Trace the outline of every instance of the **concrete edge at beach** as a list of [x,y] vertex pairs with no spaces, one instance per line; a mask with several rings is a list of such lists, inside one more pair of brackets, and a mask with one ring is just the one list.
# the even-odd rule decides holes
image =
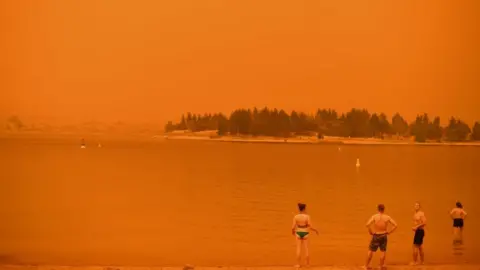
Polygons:
[[[242,267],[169,267],[132,267],[112,266],[108,267],[104,266],[47,266],[11,265],[0,265],[0,270],[294,270],[294,267],[280,266]],[[433,270],[454,270],[458,269],[467,270],[480,270],[480,265],[460,264],[462,265],[423,265],[419,266],[399,265],[387,266],[387,269],[399,270],[404,269]],[[302,268],[300,269],[317,270],[337,270],[360,269],[364,269],[360,266],[312,266],[308,268]],[[379,269],[378,267],[374,267],[371,269]]]

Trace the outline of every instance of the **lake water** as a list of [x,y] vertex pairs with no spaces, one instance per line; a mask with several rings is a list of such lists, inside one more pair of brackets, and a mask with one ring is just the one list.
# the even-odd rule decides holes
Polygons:
[[[314,224],[321,234],[310,238],[312,265],[363,265],[370,238],[364,224],[375,211],[377,203],[385,203],[387,212],[399,223],[399,229],[389,237],[387,261],[392,264],[410,263],[413,233],[411,229],[414,202],[421,201],[428,220],[425,241],[427,263],[480,263],[480,208],[480,147],[417,146],[346,146],[322,145],[255,144],[188,141],[102,141],[103,147],[79,148],[78,140],[13,140],[1,139],[0,144],[0,260],[10,263],[25,263],[83,265],[107,264],[122,265],[178,265],[189,264],[209,266],[226,265],[295,265],[295,238],[289,233],[297,202],[305,202]],[[452,223],[448,214],[456,200],[461,200],[468,214],[464,235],[464,246],[452,247]],[[355,166],[357,156],[362,164],[358,171]]]

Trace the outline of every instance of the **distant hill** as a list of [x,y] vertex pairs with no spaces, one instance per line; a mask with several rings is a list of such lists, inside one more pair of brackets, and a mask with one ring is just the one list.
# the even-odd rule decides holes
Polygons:
[[90,134],[94,135],[123,134],[127,135],[129,134],[140,135],[138,134],[153,135],[162,133],[163,127],[159,125],[148,123],[135,123],[135,124],[118,121],[113,123],[107,123],[96,121],[89,121],[78,124],[53,125],[46,123],[26,123],[17,116],[12,116],[0,122],[0,133],[13,134],[77,134],[80,136],[84,136]]

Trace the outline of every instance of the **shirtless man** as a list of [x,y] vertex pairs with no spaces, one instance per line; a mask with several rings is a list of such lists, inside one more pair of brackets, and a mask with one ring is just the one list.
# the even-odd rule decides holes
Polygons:
[[[373,254],[380,248],[381,253],[380,262],[380,267],[382,270],[385,266],[385,259],[387,244],[387,235],[392,233],[396,230],[397,226],[396,222],[388,215],[384,214],[385,208],[384,204],[379,204],[377,208],[378,209],[378,213],[372,216],[369,220],[366,225],[371,236],[372,234],[372,239],[370,243],[366,261],[365,268],[370,269],[370,264]],[[388,224],[392,225],[391,231],[388,231]],[[371,229],[373,224],[373,230]]]
[[451,218],[453,219],[454,235],[454,243],[461,243],[463,239],[463,232],[464,220],[467,214],[464,210],[463,206],[460,202],[456,202],[456,206],[450,213]]
[[296,268],[299,268],[301,264],[301,252],[303,247],[305,253],[306,263],[307,267],[309,264],[308,237],[310,230],[315,232],[318,236],[318,231],[313,227],[311,222],[310,217],[306,212],[306,204],[298,203],[299,214],[295,215],[294,220],[293,218],[292,233],[296,237],[297,241],[297,251],[296,249],[297,263]]
[[425,235],[424,227],[426,226],[426,219],[425,215],[423,211],[421,211],[421,207],[418,201],[415,205],[415,212],[413,217],[414,223],[414,227],[413,225],[412,230],[416,233],[414,234],[413,247],[413,260],[412,265],[417,265],[418,263],[418,255],[420,255],[420,264],[423,264],[424,260],[423,241],[423,239]]

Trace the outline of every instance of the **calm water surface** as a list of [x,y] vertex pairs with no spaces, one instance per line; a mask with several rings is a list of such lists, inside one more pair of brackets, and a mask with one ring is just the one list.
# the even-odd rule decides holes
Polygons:
[[[411,257],[413,204],[420,200],[429,219],[425,239],[426,261],[430,263],[479,263],[480,237],[480,183],[479,178],[480,148],[469,147],[395,146],[346,146],[320,145],[288,145],[171,141],[103,142],[103,148],[90,147],[81,150],[76,140],[4,140],[0,141],[0,260],[7,262],[60,264],[179,265],[187,263],[198,265],[291,265],[295,263],[295,240],[290,233],[292,218],[298,201],[306,202],[313,222],[322,234],[310,238],[312,263],[319,265],[363,264],[369,240],[364,224],[375,211],[376,203],[385,203],[388,212],[399,224],[399,230],[389,237],[388,263],[408,263]],[[452,245],[452,224],[448,214],[457,199],[461,200],[469,214],[464,232],[465,244],[455,249]],[[354,165],[358,156],[362,167],[358,171]]]

